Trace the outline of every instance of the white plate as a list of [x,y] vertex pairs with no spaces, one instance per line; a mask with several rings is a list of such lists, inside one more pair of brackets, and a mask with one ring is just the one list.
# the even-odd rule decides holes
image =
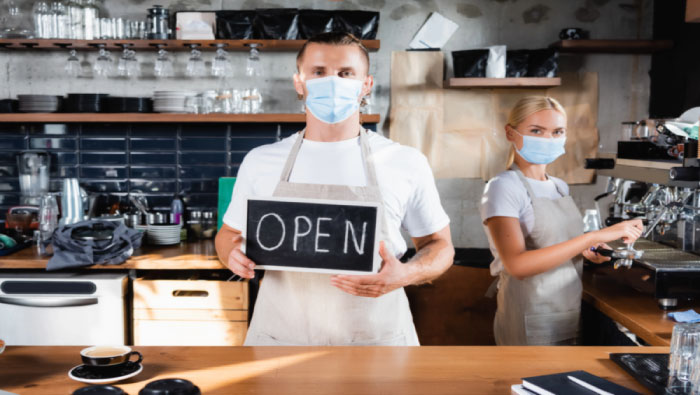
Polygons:
[[109,378],[99,379],[85,379],[76,377],[72,375],[72,371],[76,368],[83,365],[78,365],[74,367],[70,370],[68,374],[69,378],[73,379],[73,380],[89,384],[109,384],[128,379],[137,375],[143,370],[143,366],[139,363],[139,368],[135,371],[127,375]]

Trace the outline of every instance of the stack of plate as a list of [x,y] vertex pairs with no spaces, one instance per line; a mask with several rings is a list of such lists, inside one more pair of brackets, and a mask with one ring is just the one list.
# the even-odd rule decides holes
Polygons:
[[156,91],[154,94],[154,100],[153,107],[155,112],[168,113],[182,113],[187,112],[186,103],[187,97],[196,96],[197,92],[187,91]]
[[153,111],[153,104],[151,98],[135,97],[110,97],[106,99],[106,111],[112,113],[135,113],[140,112],[145,113],[149,113]]
[[84,112],[95,113],[103,111],[103,103],[105,98],[107,98],[108,94],[91,94],[69,93],[64,101],[63,111],[71,113],[80,113]]
[[19,111],[24,112],[41,113],[45,112],[49,113],[58,111],[60,106],[62,97],[58,96],[44,95],[18,95],[19,103]]
[[146,233],[147,239],[150,244],[159,245],[168,245],[179,244],[181,239],[181,225],[148,225]]
[[18,100],[8,99],[4,99],[0,100],[0,113],[13,113],[18,112],[19,102]]

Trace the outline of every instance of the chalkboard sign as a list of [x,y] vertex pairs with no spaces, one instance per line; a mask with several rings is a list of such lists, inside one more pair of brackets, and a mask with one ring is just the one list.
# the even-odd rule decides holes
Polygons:
[[272,270],[283,270],[341,274],[370,274],[378,272],[381,261],[378,252],[378,207],[377,203],[347,201],[294,198],[267,198],[265,199],[249,199],[247,209],[246,255],[256,263],[256,268]]

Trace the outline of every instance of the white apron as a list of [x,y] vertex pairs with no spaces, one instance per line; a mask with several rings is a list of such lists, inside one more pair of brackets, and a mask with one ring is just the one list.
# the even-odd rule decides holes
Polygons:
[[[408,302],[404,289],[400,288],[377,298],[357,296],[346,293],[331,285],[329,274],[277,271],[267,271],[261,284],[250,326],[244,344],[249,346],[258,345],[419,345]],[[294,183],[289,182],[292,169],[304,138],[304,131],[300,132],[292,148],[273,196],[287,197],[380,202],[379,214],[380,222],[378,237],[388,243],[388,236],[384,218],[384,208],[378,184],[366,130],[361,129],[359,138],[367,182],[365,187],[337,185]]]
[[[497,308],[494,324],[495,339],[498,345],[542,345],[575,344],[578,336],[582,288],[581,278],[582,268],[582,258],[580,255],[546,272],[520,280],[511,276],[504,270],[500,272]],[[562,197],[558,199],[539,198],[535,196],[529,184],[520,170],[516,168],[515,171],[527,191],[532,202],[535,222],[531,233],[525,240],[527,250],[539,249],[566,241],[582,234],[582,218],[572,198],[557,188]]]

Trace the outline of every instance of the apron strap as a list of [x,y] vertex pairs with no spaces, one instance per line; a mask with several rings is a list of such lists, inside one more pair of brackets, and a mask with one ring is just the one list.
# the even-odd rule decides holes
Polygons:
[[531,200],[534,200],[536,197],[529,183],[526,179],[524,175],[521,171],[516,165],[513,170],[515,171],[526,190]]
[[281,181],[289,181],[290,175],[295,162],[302,143],[304,138],[305,133],[305,129],[298,133],[297,139],[292,147],[290,152],[288,156],[280,178]]
[[[372,154],[369,144],[368,137],[368,133],[363,127],[360,130],[359,138],[363,162],[367,179],[367,186],[378,186],[377,177]],[[288,182],[305,134],[305,129],[298,133],[297,139],[292,147],[287,159],[280,178],[281,181]]]
[[374,164],[374,158],[370,149],[368,133],[365,128],[361,128],[360,133],[360,142],[363,160],[364,165],[367,179],[367,186],[378,186],[378,182],[377,178],[376,171]]

